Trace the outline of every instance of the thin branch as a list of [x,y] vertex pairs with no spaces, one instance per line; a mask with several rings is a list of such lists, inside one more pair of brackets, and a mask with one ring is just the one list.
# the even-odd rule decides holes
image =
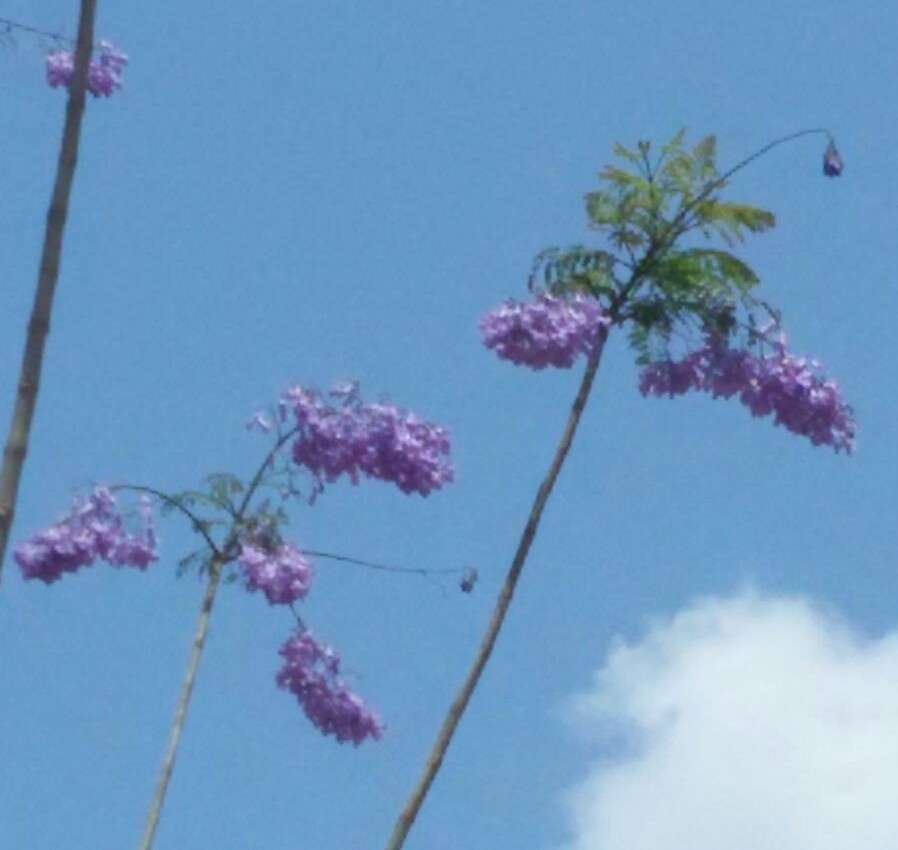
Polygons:
[[207,531],[207,523],[179,501],[165,493],[149,486],[141,485],[118,484],[109,486],[111,490],[128,490],[147,493],[156,497],[180,511],[191,520],[193,528],[201,534],[215,557],[221,557],[222,554]]
[[425,576],[439,574],[452,574],[464,572],[462,568],[448,568],[434,569],[390,566],[326,552],[311,550],[303,550],[303,554],[315,557],[328,559],[352,564],[378,570],[396,573],[415,574]]
[[275,444],[268,453],[251,480],[235,517],[239,517],[241,522],[246,510],[255,492],[263,481],[266,471],[280,450],[299,430],[298,425],[290,429],[285,433],[279,436]]
[[724,183],[733,175],[744,168],[752,162],[765,154],[775,147],[806,135],[817,134],[826,135],[828,139],[832,141],[832,134],[825,128],[812,128],[792,133],[774,140],[739,162],[715,181],[688,206],[685,211],[689,210],[706,197],[713,190]]
[[59,42],[65,42],[71,44],[76,44],[75,40],[64,36],[57,32],[52,32],[14,21],[6,18],[0,17],[0,25],[4,26],[3,33],[11,33],[13,29],[19,30],[47,37]]
[[484,669],[489,660],[505,618],[545,507],[571,446],[597,372],[608,331],[604,326],[599,332],[599,342],[589,360],[569,417],[549,470],[539,489],[480,647],[468,674],[451,705],[418,782],[396,821],[393,832],[386,846],[386,850],[401,850],[442,763],[451,741]]
[[147,819],[139,850],[148,850],[152,847],[165,799],[169,783],[172,775],[201,658],[206,639],[216,593],[220,583],[223,564],[220,558],[212,558],[209,570],[209,579],[202,603],[189,661],[182,687],[162,764]]
[[307,631],[308,629],[304,621],[298,611],[297,611],[294,603],[290,602],[288,607],[296,619],[298,628],[302,631]]
[[19,380],[17,396],[0,471],[0,577],[14,516],[21,476],[28,449],[32,421],[36,405],[46,339],[49,332],[53,301],[60,268],[64,232],[77,160],[84,106],[88,67],[91,55],[97,0],[82,0],[74,65],[54,188],[48,213],[35,298],[28,327]]

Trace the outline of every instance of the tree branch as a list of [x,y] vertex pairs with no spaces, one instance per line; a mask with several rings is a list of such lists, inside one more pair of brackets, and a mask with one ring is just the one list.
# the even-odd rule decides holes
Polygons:
[[91,58],[97,0],[82,0],[72,82],[69,87],[69,96],[54,188],[48,212],[35,298],[29,323],[18,385],[18,392],[0,471],[0,577],[14,516],[21,475],[27,453],[32,420],[35,411],[46,339],[49,332],[52,307],[60,266],[64,232],[77,159],[85,101],[88,66]]
[[599,332],[599,343],[589,360],[569,417],[548,472],[540,486],[519,543],[479,649],[469,672],[450,707],[418,782],[399,815],[385,850],[400,850],[424,802],[482,673],[490,658],[506,616],[531,545],[535,537],[543,512],[571,446],[593,384],[609,329],[602,327]]

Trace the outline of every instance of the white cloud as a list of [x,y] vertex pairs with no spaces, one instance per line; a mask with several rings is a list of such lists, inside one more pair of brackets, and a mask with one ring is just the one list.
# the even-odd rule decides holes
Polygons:
[[[572,701],[576,724],[599,737],[598,754],[584,779],[567,795],[571,840],[565,850],[898,850],[898,632],[872,643],[856,636],[834,615],[797,598],[767,598],[747,592],[733,599],[706,599],[651,630],[639,644],[614,646],[591,691]],[[608,729],[614,730],[614,746],[609,747]]]

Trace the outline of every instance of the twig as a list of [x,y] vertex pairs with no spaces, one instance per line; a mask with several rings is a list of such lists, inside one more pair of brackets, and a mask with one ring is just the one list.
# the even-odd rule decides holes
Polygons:
[[215,557],[219,557],[223,555],[207,531],[207,523],[199,517],[178,500],[161,491],[151,487],[143,485],[116,484],[110,486],[110,490],[127,490],[146,493],[152,495],[181,512],[191,521],[192,528],[201,534]]
[[59,33],[55,33],[11,20],[6,18],[0,17],[0,25],[4,25],[4,33],[10,33],[15,29],[47,37],[59,42],[65,42],[71,44],[76,44],[75,40],[64,36]]
[[314,557],[323,558],[352,564],[382,571],[427,576],[437,574],[451,574],[464,572],[462,568],[446,568],[434,569],[392,566],[376,563],[341,555],[313,550],[303,550],[304,554]]

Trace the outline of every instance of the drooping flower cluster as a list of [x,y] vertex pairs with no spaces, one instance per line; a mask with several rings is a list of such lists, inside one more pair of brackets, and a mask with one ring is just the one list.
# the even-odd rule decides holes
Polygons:
[[[86,87],[93,96],[109,96],[122,87],[121,73],[128,62],[128,56],[121,52],[109,41],[101,40],[99,44],[99,57],[89,63]],[[52,87],[69,86],[74,73],[74,52],[58,49],[48,53],[46,57],[46,71],[48,84]]]
[[281,418],[293,416],[300,430],[292,446],[292,459],[299,465],[306,467],[317,479],[319,488],[345,474],[356,484],[362,475],[394,483],[404,493],[418,493],[425,496],[453,480],[454,470],[450,458],[450,437],[445,429],[386,403],[361,403],[355,384],[338,384],[328,393],[335,403],[331,404],[317,390],[294,386],[286,391],[280,402]]
[[737,395],[756,418],[774,414],[776,423],[797,434],[808,437],[814,445],[830,445],[837,451],[844,450],[849,453],[853,450],[856,427],[852,408],[844,401],[838,384],[824,377],[821,364],[813,359],[796,356],[789,351],[784,336],[772,342],[772,353],[761,357],[749,351],[731,349],[720,337],[709,337],[704,346],[678,361],[667,360],[651,363],[642,371],[639,388],[643,395],[680,395],[691,389],[710,392],[714,396],[727,398]]
[[547,293],[540,293],[529,302],[520,302],[510,299],[484,315],[480,322],[483,344],[494,350],[500,358],[538,370],[547,367],[570,368],[580,354],[590,355],[599,343],[598,329],[611,323],[598,300],[580,293],[567,297],[557,296]]
[[242,545],[238,560],[243,568],[247,588],[252,591],[262,590],[270,604],[288,604],[303,598],[309,593],[314,575],[313,565],[298,548],[288,543],[281,543],[270,550],[257,545],[247,544]]
[[92,563],[98,558],[117,566],[135,566],[142,569],[158,558],[151,506],[148,499],[141,499],[142,532],[136,535],[127,533],[114,496],[108,488],[96,486],[85,499],[76,499],[72,513],[60,522],[40,532],[14,549],[14,558],[21,568],[25,579],[39,579],[49,584],[57,580],[64,572],[73,572]]
[[352,741],[356,746],[367,738],[379,739],[384,731],[383,723],[346,684],[340,677],[340,657],[332,648],[317,641],[308,629],[296,631],[279,650],[284,662],[276,677],[277,684],[295,695],[310,721],[325,735],[334,735],[340,743]]
[[[333,648],[318,642],[304,626],[292,635],[278,651],[285,661],[275,678],[279,686],[292,692],[313,724],[325,735],[335,735],[340,743],[351,740],[357,745],[368,737],[380,738],[384,725],[347,686],[340,676],[340,657]],[[310,590],[314,572],[311,562],[293,545],[279,540],[271,545],[254,538],[242,544],[238,560],[243,569],[249,591],[262,590],[270,604],[289,604],[306,597]]]

